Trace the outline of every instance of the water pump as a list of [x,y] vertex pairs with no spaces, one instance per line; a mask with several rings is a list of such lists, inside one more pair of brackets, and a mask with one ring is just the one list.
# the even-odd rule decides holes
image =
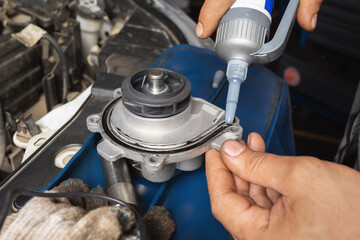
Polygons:
[[224,141],[231,139],[240,141],[243,131],[238,118],[230,125],[226,124],[224,110],[200,98],[191,97],[191,85],[189,80],[184,76],[174,71],[160,68],[154,68],[137,72],[129,76],[122,82],[121,87],[114,90],[114,99],[105,107],[101,113],[90,115],[87,119],[87,126],[90,131],[100,133],[104,139],[97,145],[97,150],[102,159],[103,170],[108,194],[130,203],[136,203],[135,192],[131,183],[127,163],[134,167],[141,176],[152,182],[163,182],[169,180],[175,173],[176,169],[183,171],[193,171],[202,165],[205,152],[212,148],[219,150]]

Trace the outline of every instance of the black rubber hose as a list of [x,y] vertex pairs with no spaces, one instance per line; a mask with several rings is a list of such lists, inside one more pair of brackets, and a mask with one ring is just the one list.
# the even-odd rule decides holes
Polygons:
[[6,145],[6,135],[5,122],[5,118],[4,113],[0,102],[0,169],[2,168],[5,161]]
[[62,68],[63,74],[63,99],[62,97],[63,103],[65,103],[67,102],[67,98],[69,91],[70,80],[69,79],[69,73],[67,61],[65,55],[62,50],[60,46],[54,38],[50,35],[46,33],[46,34],[43,35],[44,38],[48,40],[51,45],[53,46],[57,53],[58,53]]

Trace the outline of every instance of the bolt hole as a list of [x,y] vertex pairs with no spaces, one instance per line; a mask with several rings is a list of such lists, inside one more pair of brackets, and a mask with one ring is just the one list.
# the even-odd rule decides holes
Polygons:
[[54,157],[54,165],[59,168],[64,168],[74,155],[81,149],[82,145],[78,144],[72,144],[65,146],[63,149],[56,153],[56,154]]
[[149,160],[150,160],[151,163],[155,163],[155,162],[159,161],[160,157],[159,159],[159,156],[154,155],[152,156],[151,156]]
[[[20,195],[22,194],[17,194],[13,200],[12,205],[12,209],[16,212],[20,210],[31,198],[30,196]],[[37,189],[31,189],[29,190],[36,191],[40,191]]]
[[94,123],[98,123],[100,121],[100,117],[98,116],[94,116],[90,118],[90,121]]
[[238,131],[238,127],[234,126],[231,126],[230,129],[231,132],[237,132]]
[[118,97],[122,95],[122,91],[121,88],[118,88],[114,90],[114,97]]

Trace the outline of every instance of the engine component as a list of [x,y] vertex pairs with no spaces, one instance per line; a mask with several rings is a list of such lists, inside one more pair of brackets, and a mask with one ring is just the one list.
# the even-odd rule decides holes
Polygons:
[[31,114],[25,118],[22,116],[17,119],[16,122],[17,131],[30,136],[34,136],[40,133],[40,129],[39,128],[36,124]]
[[81,33],[82,47],[83,59],[86,61],[88,55],[91,47],[98,44],[99,34],[101,27],[103,23],[103,18],[106,14],[104,11],[105,5],[103,1],[77,0],[77,13],[76,20],[80,23]]
[[[131,73],[150,66],[167,48],[183,43],[188,43],[182,30],[163,13],[151,2],[145,2],[141,0],[106,1],[68,0],[61,1],[51,0],[46,1],[40,0],[8,0],[0,3],[0,62],[0,69],[3,74],[0,80],[0,100],[7,117],[7,124],[15,122],[16,116],[33,114],[35,121],[54,109],[58,109],[63,101],[64,92],[64,74],[62,62],[55,48],[46,39],[42,39],[32,47],[27,48],[10,36],[17,33],[30,24],[39,26],[55,39],[65,56],[68,64],[69,84],[68,102],[78,92],[82,91],[96,80],[101,80],[102,73],[117,74],[123,76],[127,76]],[[95,65],[88,65],[83,61],[80,23],[75,20],[78,15],[91,18],[91,13],[86,15],[86,9],[79,9],[80,2],[99,6],[104,12],[106,16],[102,18],[103,24],[100,30],[99,50],[94,51]],[[53,150],[45,153],[48,159],[52,159],[61,147],[71,144],[83,144],[90,133],[84,124],[85,129],[76,127],[76,133],[64,143],[64,137],[55,144],[51,139],[56,137],[59,132],[46,136],[46,141],[42,140],[43,146],[35,146],[32,142],[28,143],[28,138],[23,142],[18,141],[15,127],[7,129],[6,150],[6,163],[11,161],[14,151],[9,147],[22,146],[17,151],[15,163],[21,163],[24,147],[34,151],[40,151],[51,141]],[[107,86],[107,90],[98,109],[90,112],[98,112],[112,96],[112,90],[118,86]],[[57,174],[59,169],[50,162],[45,174],[52,172]],[[30,151],[26,150],[24,160],[26,156],[33,157]],[[0,181],[4,177],[0,171]],[[80,128],[85,134],[79,134]],[[41,128],[42,133],[48,129]],[[83,124],[85,120],[78,120]],[[90,114],[86,112],[85,118]],[[68,111],[65,115],[70,116]]]
[[32,47],[42,38],[44,38],[48,40],[57,53],[61,63],[63,75],[63,95],[62,100],[63,102],[67,102],[67,97],[69,90],[69,86],[70,82],[69,77],[69,71],[66,57],[59,44],[57,40],[56,40],[44,30],[37,26],[32,24],[29,24],[28,26],[24,28],[21,32],[14,34],[12,34],[12,38],[13,37],[28,47]]
[[229,125],[225,124],[225,111],[200,98],[190,97],[190,81],[180,74],[166,69],[157,68],[141,71],[130,76],[124,80],[121,88],[115,89],[114,94],[115,99],[106,106],[101,113],[90,115],[87,119],[87,126],[90,131],[100,133],[104,140],[97,145],[98,153],[106,160],[112,162],[122,158],[127,158],[139,163],[143,177],[153,182],[163,182],[168,180],[174,175],[175,169],[186,171],[191,171],[200,167],[203,161],[203,153],[211,148],[220,149],[221,144],[228,139],[242,139],[242,129],[237,118],[233,124]]
[[4,111],[7,111],[14,115],[25,110],[31,106],[38,100],[41,89],[41,84],[40,80],[42,75],[41,62],[41,48],[38,44],[30,48],[27,48],[10,36],[0,37],[0,70],[1,74],[0,83],[0,98]]
[[121,200],[125,202],[137,206],[136,192],[134,187],[131,181],[131,177],[129,171],[126,159],[122,158],[115,161],[108,161],[101,157],[101,165],[104,177],[104,180],[107,194]]
[[[72,145],[66,146],[65,148],[61,150],[55,155],[54,160],[54,165],[59,168],[64,168],[73,156],[81,149],[82,145],[74,144]],[[41,138],[41,137],[37,139],[34,145],[36,147],[37,144],[42,144],[42,142],[48,140],[45,138]],[[27,149],[28,150],[29,146]]]
[[6,152],[5,150],[6,148],[6,134],[5,119],[1,104],[0,102],[0,169],[1,169],[4,163],[6,155],[5,156]]
[[218,88],[221,82],[224,78],[225,76],[225,72],[221,70],[217,70],[214,75],[212,85],[213,88],[216,89]]
[[[161,69],[152,69],[150,70],[141,71],[125,79],[121,87],[123,98],[123,104],[127,109],[136,115],[144,117],[155,118],[161,118],[173,116],[183,111],[190,105],[190,92],[191,88],[190,83],[184,76],[172,71],[165,71]],[[138,80],[142,77],[141,81]]]
[[[79,89],[81,83],[83,68],[84,65],[80,56],[81,54],[81,49],[80,24],[73,19],[69,19],[62,24],[60,31],[54,33],[54,40],[59,44],[65,55],[65,62],[59,53],[59,48],[57,51],[54,43],[52,44],[47,40],[42,41],[42,59],[44,71],[45,74],[42,79],[43,88],[46,96],[47,111],[50,111],[55,105],[64,101],[65,97],[70,90],[74,91]],[[67,77],[65,71],[67,71],[68,75]]]

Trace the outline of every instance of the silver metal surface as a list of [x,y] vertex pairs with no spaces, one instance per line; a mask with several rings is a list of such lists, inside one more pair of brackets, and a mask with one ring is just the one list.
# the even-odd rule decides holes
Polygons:
[[147,179],[154,182],[161,182],[166,181],[174,175],[175,169],[190,171],[194,170],[201,166],[203,155],[206,151],[212,148],[219,150],[223,142],[229,139],[240,140],[242,136],[242,129],[237,118],[232,125],[226,125],[225,120],[225,111],[210,103],[202,99],[196,98],[192,98],[189,107],[182,112],[174,116],[165,118],[146,118],[138,116],[130,112],[123,106],[120,95],[121,93],[116,89],[113,95],[119,97],[108,104],[101,113],[92,115],[87,118],[87,125],[89,130],[93,132],[99,132],[105,140],[98,144],[98,153],[104,158],[109,161],[115,161],[121,158],[127,158],[132,160],[141,164],[141,171],[143,176]]
[[119,182],[117,183],[116,183],[107,188],[106,193],[110,196],[118,199],[130,204],[137,205],[135,190],[132,184],[127,182]]
[[164,78],[164,72],[162,70],[158,69],[150,69],[148,77],[152,80],[163,80]]
[[150,92],[154,92],[156,93],[160,92],[165,88],[164,79],[164,74],[162,71],[158,70],[151,70],[148,76],[149,82],[149,88]]
[[200,98],[192,98],[189,107],[182,112],[174,116],[166,118],[145,118],[134,114],[124,107],[124,106],[120,100],[114,107],[109,121],[110,131],[117,137],[127,143],[151,149],[165,149],[170,150],[188,144],[189,141],[194,141],[212,131],[223,123],[225,112],[221,109]]
[[148,83],[145,84],[145,89],[150,93],[156,95],[166,92],[168,90],[168,86],[164,83],[164,78],[167,76],[165,76],[163,71],[159,69],[151,69],[147,77]]
[[104,181],[106,189],[108,195],[132,204],[136,205],[136,197],[135,193],[134,188],[131,182],[131,178],[128,167],[127,163],[127,159],[122,158],[115,161],[110,161],[104,158],[100,158],[101,163],[101,167],[103,172]]

